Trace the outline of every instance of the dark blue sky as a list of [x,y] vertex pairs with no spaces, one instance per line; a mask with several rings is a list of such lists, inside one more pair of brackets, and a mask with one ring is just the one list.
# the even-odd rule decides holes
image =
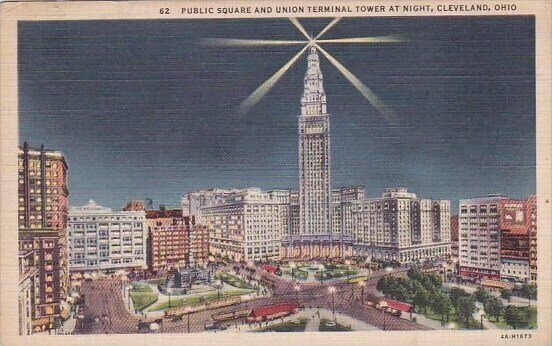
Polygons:
[[[236,114],[237,105],[300,50],[300,46],[222,48],[201,46],[200,38],[303,39],[297,29],[286,19],[262,20],[79,21],[19,23],[20,140],[64,152],[69,166],[70,205],[82,205],[90,198],[116,209],[132,198],[152,198],[155,204],[179,205],[182,193],[202,188],[225,187],[298,188],[297,118],[307,57],[302,57],[254,109],[241,119]],[[326,49],[378,95],[393,110],[395,122],[390,125],[324,57],[320,57],[332,126],[332,186],[365,185],[368,197],[378,196],[385,187],[403,186],[423,197],[451,199],[456,206],[458,200],[497,192],[520,198],[536,192],[535,113],[535,68],[534,19],[530,17],[437,17],[429,18],[344,18],[322,38],[336,38],[405,34],[409,42],[386,44],[324,44]],[[332,19],[300,20],[308,31],[315,34]]]

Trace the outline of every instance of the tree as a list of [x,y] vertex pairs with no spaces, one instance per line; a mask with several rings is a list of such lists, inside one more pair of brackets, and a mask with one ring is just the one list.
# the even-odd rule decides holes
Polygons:
[[469,323],[472,317],[472,316],[476,309],[475,302],[475,298],[470,295],[466,296],[461,296],[458,300],[456,311],[458,321],[465,321],[466,327],[469,328]]
[[418,283],[418,284],[415,285],[413,295],[413,303],[418,307],[423,308],[423,309],[425,313],[426,309],[430,302],[430,295],[429,291],[425,289],[422,285]]
[[435,288],[441,288],[442,284],[442,280],[441,276],[440,276],[436,274],[432,274],[428,276],[432,284]]
[[506,323],[516,329],[519,327],[527,326],[528,322],[527,314],[521,308],[511,305],[507,305],[504,311],[504,319]]
[[506,289],[502,289],[500,293],[502,298],[509,301],[513,294],[511,290]]
[[504,305],[501,300],[498,299],[494,297],[489,297],[485,303],[484,304],[484,308],[486,313],[490,316],[495,318],[495,321],[498,321],[499,317],[504,313]]
[[449,291],[450,300],[455,308],[456,310],[458,307],[459,299],[463,297],[467,297],[470,296],[467,292],[460,288],[454,287]]
[[484,304],[488,300],[490,296],[489,295],[482,287],[478,287],[474,294],[476,301],[478,301]]
[[444,318],[446,315],[446,319],[448,323],[450,312],[452,308],[452,304],[447,294],[441,291],[437,291],[433,297],[433,299],[431,302],[431,307],[437,314],[441,315],[441,323],[444,324],[445,320]]
[[537,289],[536,285],[530,284],[524,284],[521,289],[521,292],[522,296],[528,299],[533,299],[533,300],[537,299]]
[[422,280],[423,274],[419,269],[415,268],[411,268],[407,271],[407,275],[411,280],[420,281]]
[[383,294],[386,291],[390,284],[390,280],[392,280],[392,278],[390,277],[383,277],[379,279],[376,287],[379,292],[380,290]]

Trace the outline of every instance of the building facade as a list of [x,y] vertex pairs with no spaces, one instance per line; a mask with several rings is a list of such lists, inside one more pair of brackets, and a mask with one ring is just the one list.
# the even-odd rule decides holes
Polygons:
[[451,218],[451,255],[454,260],[458,260],[459,256],[459,220],[458,215],[452,215]]
[[63,154],[56,151],[46,150],[42,145],[40,149],[30,148],[26,141],[18,153],[18,216],[19,250],[25,252],[34,251],[34,266],[38,271],[38,284],[33,299],[32,325],[33,331],[37,331],[54,328],[56,323],[56,319],[66,317],[68,313],[68,307],[66,301],[69,284],[69,280],[67,260],[67,200],[69,192],[67,186],[67,165]]
[[147,230],[145,223],[145,211],[112,211],[111,209],[102,207],[91,200],[87,205],[80,207],[74,207],[70,208],[68,219],[69,233],[69,267],[71,271],[99,271],[121,269],[146,269],[146,252]]
[[208,228],[208,242],[209,250],[212,254],[223,257],[227,257],[237,261],[276,259],[280,258],[280,244],[282,233],[286,226],[285,211],[289,204],[289,192],[285,190],[262,191],[257,188],[246,188],[248,189],[208,190],[200,191],[188,194],[189,208],[189,214],[202,222],[195,222]]
[[536,241],[533,237],[537,233],[536,212],[536,197],[532,196],[524,200],[511,199],[505,196],[491,196],[489,197],[460,201],[460,275],[465,279],[476,281],[487,279],[523,282],[536,282],[531,278],[536,278]]
[[460,252],[459,263],[460,276],[465,279],[479,280],[484,279],[498,280],[500,277],[501,265],[500,242],[500,214],[499,207],[501,202],[509,199],[505,196],[489,196],[489,197],[461,200],[459,206],[459,248]]
[[502,200],[499,206],[501,246],[500,252],[501,256],[501,279],[513,281],[530,282],[530,221],[529,210],[527,207],[528,200],[516,200],[508,199]]
[[450,201],[442,200],[421,199],[403,188],[388,189],[380,198],[365,200],[358,210],[359,216],[358,226],[355,232],[355,243],[354,254],[369,259],[404,262],[412,262],[449,257],[451,252],[450,239]]
[[34,265],[34,260],[35,254],[34,250],[30,249],[28,251],[22,250],[19,251],[19,284],[18,293],[19,315],[19,335],[31,335],[33,331],[33,315],[35,307],[35,302],[40,298],[35,296],[38,295],[40,288],[39,274],[38,270]]
[[536,196],[530,196],[527,200],[526,206],[527,220],[528,224],[529,242],[529,246],[530,254],[529,252],[530,264],[530,282],[536,284],[537,282],[537,241],[537,200]]
[[158,210],[150,210],[146,211],[146,225],[148,234],[147,241],[147,256],[148,269],[154,271],[175,269],[189,265],[190,233],[191,223],[189,217],[182,217],[182,209],[168,210],[161,208]]
[[191,224],[189,236],[189,263],[191,267],[197,266],[201,266],[207,263],[209,259],[210,251],[210,236],[208,227],[206,225],[196,224],[194,216],[189,217]]

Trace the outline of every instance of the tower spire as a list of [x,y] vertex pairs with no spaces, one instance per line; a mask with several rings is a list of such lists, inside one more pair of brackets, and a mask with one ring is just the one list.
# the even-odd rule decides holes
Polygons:
[[302,107],[301,111],[301,115],[322,115],[326,114],[326,97],[323,84],[323,76],[320,67],[320,62],[316,46],[315,44],[311,44],[307,60],[307,70],[304,79],[304,90],[301,102]]

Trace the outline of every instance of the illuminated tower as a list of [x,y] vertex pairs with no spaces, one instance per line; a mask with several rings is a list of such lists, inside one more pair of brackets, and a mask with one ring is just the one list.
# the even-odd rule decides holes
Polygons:
[[331,194],[330,177],[331,167],[330,144],[330,128],[329,115],[326,108],[326,97],[323,86],[323,80],[318,53],[314,45],[309,50],[307,70],[304,79],[304,91],[301,101],[301,113],[299,117],[299,136],[300,188],[299,192],[300,214],[300,227],[299,231],[302,244],[302,257],[331,256],[330,250],[332,241],[331,218]]

